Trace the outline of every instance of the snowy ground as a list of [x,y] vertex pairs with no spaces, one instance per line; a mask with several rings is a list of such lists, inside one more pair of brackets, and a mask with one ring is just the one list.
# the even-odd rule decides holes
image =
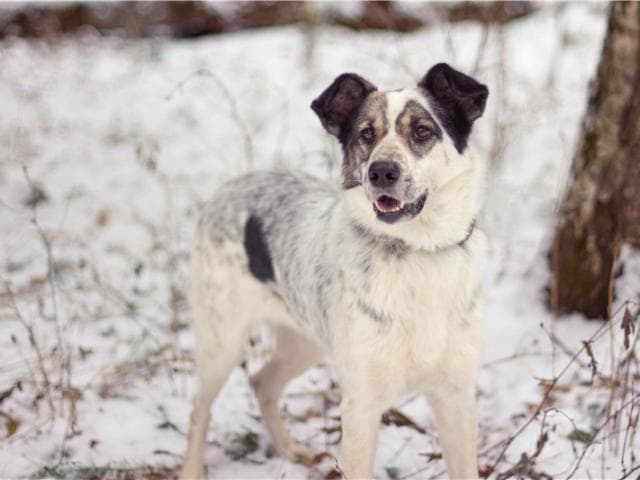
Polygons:
[[[486,116],[477,123],[476,144],[493,161],[484,225],[491,238],[491,257],[487,274],[487,344],[479,389],[481,469],[492,477],[621,478],[640,463],[635,429],[626,427],[638,418],[640,378],[637,362],[623,362],[622,313],[616,314],[611,329],[576,316],[556,322],[543,306],[548,278],[546,254],[585,103],[588,83],[597,64],[606,23],[604,6],[596,4],[549,5],[528,18],[486,32],[477,24],[444,25],[409,35],[291,27],[225,35],[193,41],[128,41],[92,38],[33,43],[17,40],[0,44],[0,254],[2,286],[0,304],[0,477],[124,478],[129,475],[169,478],[181,460],[193,383],[191,355],[192,341],[184,299],[187,246],[200,203],[223,181],[243,171],[274,165],[295,166],[336,181],[340,152],[307,106],[339,73],[354,70],[386,89],[414,84],[433,63],[444,60],[478,76],[491,90]],[[268,342],[257,341],[250,349],[247,362],[233,374],[216,403],[207,460],[210,475],[219,478],[323,478],[331,475],[337,453],[339,390],[333,385],[330,365],[317,367],[290,386],[283,404],[295,437],[328,456],[311,470],[275,457],[246,379],[268,352]],[[429,409],[419,397],[397,406],[416,426],[383,425],[376,462],[377,478],[428,478],[444,476]],[[626,267],[618,282],[617,309],[640,293],[640,256],[625,248]],[[594,335],[595,375],[583,343]],[[26,205],[38,189],[47,195],[34,210]]]

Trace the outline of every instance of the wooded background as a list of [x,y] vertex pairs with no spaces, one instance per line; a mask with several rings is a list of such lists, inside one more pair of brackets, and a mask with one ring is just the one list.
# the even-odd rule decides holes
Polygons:
[[594,78],[583,121],[583,131],[572,165],[572,178],[559,212],[559,225],[553,242],[551,267],[553,272],[552,307],[557,314],[566,314],[576,311],[593,318],[608,319],[614,294],[613,285],[616,275],[618,253],[623,242],[640,249],[640,2],[615,2],[610,5],[608,27],[599,66]]
[[455,2],[423,4],[421,15],[404,11],[399,4],[389,1],[365,2],[362,8],[347,14],[340,8],[333,9],[330,4],[320,7],[312,2],[293,1],[271,2],[201,2],[195,1],[173,2],[143,2],[73,2],[27,5],[0,14],[0,38],[11,36],[44,38],[73,33],[94,33],[132,38],[156,36],[168,36],[176,38],[187,38],[264,27],[302,23],[344,26],[356,30],[372,29],[408,32],[441,22],[477,21],[488,24],[504,23],[531,13],[535,6],[529,1],[499,2]]

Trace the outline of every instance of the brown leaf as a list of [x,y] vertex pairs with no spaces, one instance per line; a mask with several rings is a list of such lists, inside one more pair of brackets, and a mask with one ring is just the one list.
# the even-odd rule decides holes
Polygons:
[[109,222],[110,218],[108,210],[104,209],[101,209],[97,214],[95,220],[95,225],[101,227],[105,227]]
[[7,433],[5,438],[8,438],[15,434],[18,429],[20,425],[19,421],[4,412],[0,412],[1,417],[5,418],[6,422],[5,424]]
[[29,280],[29,285],[32,287],[38,287],[44,285],[48,279],[44,276],[40,275],[34,275],[36,276],[32,276]]
[[406,426],[412,428],[422,434],[426,434],[426,430],[422,427],[418,425],[411,419],[397,409],[389,409],[383,414],[382,419],[382,423],[385,425]]
[[325,476],[325,480],[336,480],[343,479],[344,477],[342,473],[339,469],[335,468],[332,468]]
[[321,412],[318,411],[314,409],[308,409],[299,419],[300,421],[305,423],[313,419],[318,418],[322,416]]
[[7,423],[7,437],[10,437],[15,434],[19,427],[20,423],[16,420],[12,418],[10,418]]
[[301,458],[301,463],[308,467],[320,464],[323,460],[328,459],[333,459],[333,456],[327,452],[322,452],[309,457]]
[[589,445],[594,439],[593,435],[585,431],[575,428],[567,437],[569,440],[580,442]]
[[486,464],[488,465],[479,466],[479,474],[480,478],[487,478],[493,473],[494,469],[492,465]]
[[611,377],[607,376],[605,377],[601,377],[599,386],[602,388],[612,390],[616,389],[619,385],[619,381]]
[[74,387],[66,387],[63,392],[63,396],[73,402],[75,402],[82,399],[83,395],[82,391]]
[[427,458],[427,462],[429,462],[443,458],[442,453],[438,452],[429,452],[425,453],[420,453],[421,456],[425,456]]
[[571,390],[571,385],[564,385],[556,383],[554,385],[554,380],[548,379],[540,379],[538,384],[545,392],[551,389],[555,392],[566,393]]

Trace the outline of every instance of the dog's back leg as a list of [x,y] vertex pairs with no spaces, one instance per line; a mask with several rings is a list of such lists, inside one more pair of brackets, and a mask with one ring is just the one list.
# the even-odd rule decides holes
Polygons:
[[211,405],[234,367],[241,357],[250,325],[257,318],[258,305],[248,299],[258,298],[261,287],[246,277],[241,262],[231,261],[233,253],[215,246],[203,235],[196,235],[192,256],[190,303],[195,341],[194,359],[199,386],[193,400],[188,437],[188,443],[181,478],[188,479],[202,478],[206,435],[210,418]]
[[293,461],[300,461],[305,462],[310,460],[311,452],[304,447],[292,441],[283,423],[278,406],[278,401],[281,393],[288,382],[322,359],[322,351],[317,344],[297,333],[289,327],[278,324],[273,327],[276,345],[271,358],[263,368],[251,378],[251,383],[257,397],[265,424],[279,453]]
[[[196,328],[196,339],[195,360],[197,377],[199,382],[198,390],[193,399],[188,438],[188,445],[181,477],[185,479],[203,478],[203,465],[206,434],[210,419],[210,412],[212,403],[228,377],[231,371],[237,364],[242,353],[246,338],[249,322],[240,317],[235,318],[236,322],[225,322],[221,326],[214,317],[221,314],[217,313],[208,317],[211,328]],[[223,336],[219,335],[214,327],[223,328]],[[196,324],[204,319],[195,318]],[[193,315],[198,316],[196,307]]]

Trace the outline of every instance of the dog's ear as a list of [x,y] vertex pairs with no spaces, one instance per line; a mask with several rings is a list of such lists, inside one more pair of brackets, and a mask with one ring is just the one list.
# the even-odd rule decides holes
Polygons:
[[320,119],[325,129],[331,134],[335,136],[343,143],[346,130],[345,128],[349,121],[370,93],[377,90],[375,86],[363,78],[353,73],[346,73],[337,77],[331,85],[317,98],[312,102],[311,107]]
[[437,102],[436,114],[453,140],[457,150],[461,153],[465,149],[473,122],[483,114],[488,94],[488,88],[474,79],[454,69],[444,62],[432,67],[417,85],[424,90]]

